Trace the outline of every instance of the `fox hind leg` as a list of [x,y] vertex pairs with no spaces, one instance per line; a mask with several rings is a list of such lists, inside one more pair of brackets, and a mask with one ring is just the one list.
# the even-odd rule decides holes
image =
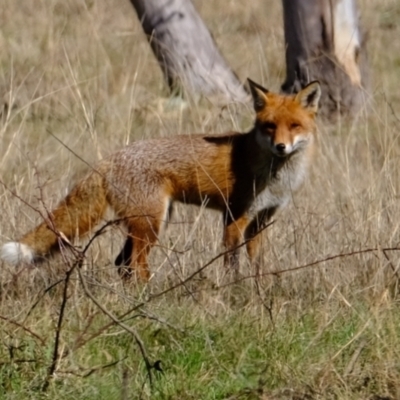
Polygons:
[[133,250],[134,242],[132,237],[131,236],[127,236],[124,246],[119,254],[116,258],[114,262],[116,266],[129,266],[131,262],[131,259]]
[[[150,277],[148,262],[148,256],[152,248],[156,243],[163,224],[167,221],[170,210],[170,201],[162,201],[159,198],[159,201],[154,201],[145,208],[152,211],[141,210],[143,216],[139,216],[128,219],[126,223],[128,234],[124,247],[116,260],[116,265],[120,264],[119,271],[120,275],[124,278],[129,278],[134,275],[138,280],[147,281]],[[131,215],[138,215],[138,213],[132,212]]]
[[[157,241],[160,225],[157,220],[150,223],[151,222],[147,221],[148,217],[141,217],[133,221],[129,221],[128,228],[129,235],[126,241],[123,249],[116,261],[122,261],[118,270],[121,277],[125,279],[135,276],[137,280],[147,281],[150,277],[149,267],[147,259],[151,249]],[[129,262],[129,266],[125,265]],[[130,255],[128,252],[130,249]]]
[[[131,236],[127,236],[124,245],[122,249],[116,258],[114,264],[117,266],[130,266],[132,259],[132,257],[134,242],[133,238]],[[171,202],[168,208],[167,219],[165,223],[169,222],[172,216],[173,210],[173,206],[172,202]]]

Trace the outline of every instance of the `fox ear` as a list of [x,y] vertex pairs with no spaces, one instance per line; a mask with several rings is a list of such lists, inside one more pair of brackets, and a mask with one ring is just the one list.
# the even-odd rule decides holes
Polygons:
[[267,103],[267,97],[266,95],[269,91],[260,85],[254,82],[250,79],[248,77],[248,81],[250,89],[253,99],[254,108],[256,112],[260,111],[266,107]]
[[296,100],[300,103],[302,107],[314,113],[316,113],[318,109],[319,100],[321,95],[321,87],[319,81],[313,81],[303,88],[296,96]]

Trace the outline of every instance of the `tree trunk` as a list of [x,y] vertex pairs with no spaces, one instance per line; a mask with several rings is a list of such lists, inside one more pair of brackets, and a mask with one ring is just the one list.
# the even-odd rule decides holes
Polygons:
[[319,80],[322,86],[321,114],[334,121],[340,115],[352,115],[360,110],[364,102],[367,79],[367,70],[365,49],[358,23],[358,15],[355,0],[283,0],[287,75],[286,80],[282,87],[283,91],[289,93],[296,92],[307,83],[313,80]]
[[190,0],[131,0],[150,43],[152,49],[158,60],[171,91],[184,89],[194,95],[217,96],[223,96],[225,100],[234,101],[244,101],[247,97],[247,93],[235,74],[231,70],[217,48],[213,39]]

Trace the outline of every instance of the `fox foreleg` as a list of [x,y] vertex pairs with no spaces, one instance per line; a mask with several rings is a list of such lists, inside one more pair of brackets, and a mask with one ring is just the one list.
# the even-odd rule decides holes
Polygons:
[[243,216],[235,220],[232,220],[226,224],[225,228],[224,237],[224,245],[228,252],[224,257],[224,263],[225,267],[232,269],[238,272],[239,268],[239,258],[240,252],[239,245],[243,242],[245,237],[244,234],[249,222],[248,218],[247,216]]

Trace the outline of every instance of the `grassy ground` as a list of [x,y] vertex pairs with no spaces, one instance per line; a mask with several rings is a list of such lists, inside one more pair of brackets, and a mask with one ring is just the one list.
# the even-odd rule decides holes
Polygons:
[[[372,79],[371,106],[352,121],[320,128],[320,151],[308,182],[287,209],[278,216],[264,238],[262,276],[254,278],[254,271],[243,258],[242,281],[236,282],[223,270],[221,259],[206,265],[221,252],[222,226],[219,215],[199,208],[180,207],[151,259],[154,276],[147,287],[122,285],[112,263],[122,244],[122,234],[114,227],[93,242],[79,272],[76,267],[66,278],[75,256],[67,252],[34,270],[16,270],[2,264],[0,284],[0,398],[103,399],[375,399],[400,399],[400,349],[399,278],[400,204],[399,157],[400,95],[397,89],[400,60],[399,24],[400,3],[393,0],[359,2],[363,24],[369,31],[368,48]],[[220,108],[206,104],[181,109],[170,105],[163,79],[128,1],[95,2],[82,0],[17,2],[5,0],[0,15],[0,120],[1,242],[15,239],[41,219],[40,214],[53,207],[93,162],[134,139],[186,132],[221,132],[231,129],[249,129],[252,118],[251,110],[243,106]],[[284,51],[281,9],[277,2],[259,0],[249,3],[233,1],[195,3],[227,59],[243,81],[248,76],[276,91],[284,79]],[[202,272],[189,280],[190,275],[204,266]]]

